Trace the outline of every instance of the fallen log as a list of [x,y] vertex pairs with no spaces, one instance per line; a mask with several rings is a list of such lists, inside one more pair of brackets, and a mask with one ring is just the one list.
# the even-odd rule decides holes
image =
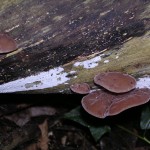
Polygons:
[[49,0],[37,1],[32,0],[22,1],[10,1],[4,0],[0,5],[1,10],[0,15],[1,22],[0,25],[0,32],[9,34],[15,39],[18,45],[18,49],[15,51],[1,56],[0,61],[0,93],[24,91],[22,93],[71,93],[69,88],[71,84],[79,82],[88,82],[92,88],[96,88],[93,82],[94,75],[100,72],[111,71],[119,71],[131,74],[137,77],[150,74],[150,53],[149,49],[150,45],[149,31],[150,25],[150,17],[149,12],[150,2],[148,1],[135,0],[131,1],[128,0],[123,2],[122,1],[114,0],[110,1],[106,0],[100,2],[88,0],[74,2],[66,0],[62,1],[56,0],[47,1]]

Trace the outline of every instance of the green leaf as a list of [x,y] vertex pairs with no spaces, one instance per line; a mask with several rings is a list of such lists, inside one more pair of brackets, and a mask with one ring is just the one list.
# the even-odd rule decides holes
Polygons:
[[110,132],[111,128],[109,126],[105,125],[106,126],[100,126],[98,127],[94,126],[90,126],[90,128],[89,129],[95,141],[98,141],[105,133]]
[[141,114],[141,118],[140,123],[141,129],[150,129],[150,105],[148,106],[146,106],[143,110]]
[[105,125],[104,126],[101,119],[97,119],[97,117],[95,121],[95,117],[91,117],[91,116],[82,110],[84,109],[80,107],[80,106],[72,110],[68,113],[67,112],[64,116],[64,118],[71,120],[72,120],[88,128],[89,128],[90,131],[92,135],[96,142],[97,141],[106,133],[111,131],[109,130],[111,130],[109,126]]

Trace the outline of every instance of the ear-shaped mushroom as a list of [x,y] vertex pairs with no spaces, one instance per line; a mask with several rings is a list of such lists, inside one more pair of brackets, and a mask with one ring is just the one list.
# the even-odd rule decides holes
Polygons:
[[70,89],[74,92],[80,94],[88,94],[90,91],[90,86],[86,83],[76,83],[72,85],[71,84]]
[[115,102],[112,103],[109,109],[108,115],[110,115],[110,116],[118,114],[123,111],[130,108],[141,105],[147,103],[150,99],[150,89],[146,89],[146,88],[144,89],[136,89],[132,91],[125,94],[118,95],[116,99],[115,97]]
[[17,45],[15,41],[15,40],[12,39],[12,38],[5,34],[0,34],[0,54],[3,53],[7,53],[15,50],[16,48],[17,50]]
[[82,98],[81,103],[86,112],[87,112],[92,115],[99,118],[104,118],[106,117],[105,112],[111,104],[112,103],[111,101],[114,97],[113,95],[105,92],[101,90],[99,91],[95,91],[87,95]]
[[122,93],[127,92],[135,88],[136,84],[136,80],[131,76],[127,74],[125,74],[118,72],[109,72],[105,73],[101,73],[95,76],[94,78],[94,82],[98,85],[99,85],[112,92],[117,93]]
[[90,114],[96,117],[100,118],[104,118],[108,116],[111,116],[116,115],[129,108],[144,104],[150,100],[150,89],[135,89],[127,93],[119,94],[111,93],[107,91],[102,90],[93,92],[83,97],[81,102],[84,109]]

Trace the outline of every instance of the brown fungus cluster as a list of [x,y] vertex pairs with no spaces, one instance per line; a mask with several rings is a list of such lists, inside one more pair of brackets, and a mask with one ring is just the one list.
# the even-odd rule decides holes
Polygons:
[[[127,109],[147,103],[150,99],[150,89],[146,88],[141,89],[135,88],[136,86],[136,82],[135,78],[127,74],[125,74],[118,72],[108,72],[106,73],[101,73],[95,76],[94,79],[94,83],[104,88],[104,89],[99,90],[92,92],[87,95],[83,97],[81,103],[86,112],[87,112],[92,115],[99,118],[104,118],[108,116],[111,116],[116,115]],[[79,89],[73,92],[80,93],[80,89]],[[70,86],[73,87],[73,86],[74,85]]]
[[17,45],[14,39],[13,39],[9,36],[6,34],[0,33],[0,54],[7,53],[11,52],[17,49]]

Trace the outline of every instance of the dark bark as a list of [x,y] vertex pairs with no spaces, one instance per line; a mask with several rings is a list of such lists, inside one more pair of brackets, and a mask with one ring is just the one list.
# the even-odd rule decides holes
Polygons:
[[1,56],[0,69],[0,84],[4,83],[44,71],[69,63],[77,58],[90,55],[101,51],[105,49],[110,49],[110,53],[112,53],[112,48],[117,45],[117,53],[120,49],[120,46],[129,38],[140,37],[149,31],[149,15],[148,10],[150,3],[148,0],[125,0],[127,1],[115,0],[110,1],[108,0],[98,1],[84,0],[74,1],[62,0],[64,1],[56,0],[42,0],[44,1],[37,0],[33,0],[8,2],[5,0],[0,5],[1,9],[0,16],[1,21],[0,24],[0,32],[6,32],[17,41],[19,49],[14,53]]

